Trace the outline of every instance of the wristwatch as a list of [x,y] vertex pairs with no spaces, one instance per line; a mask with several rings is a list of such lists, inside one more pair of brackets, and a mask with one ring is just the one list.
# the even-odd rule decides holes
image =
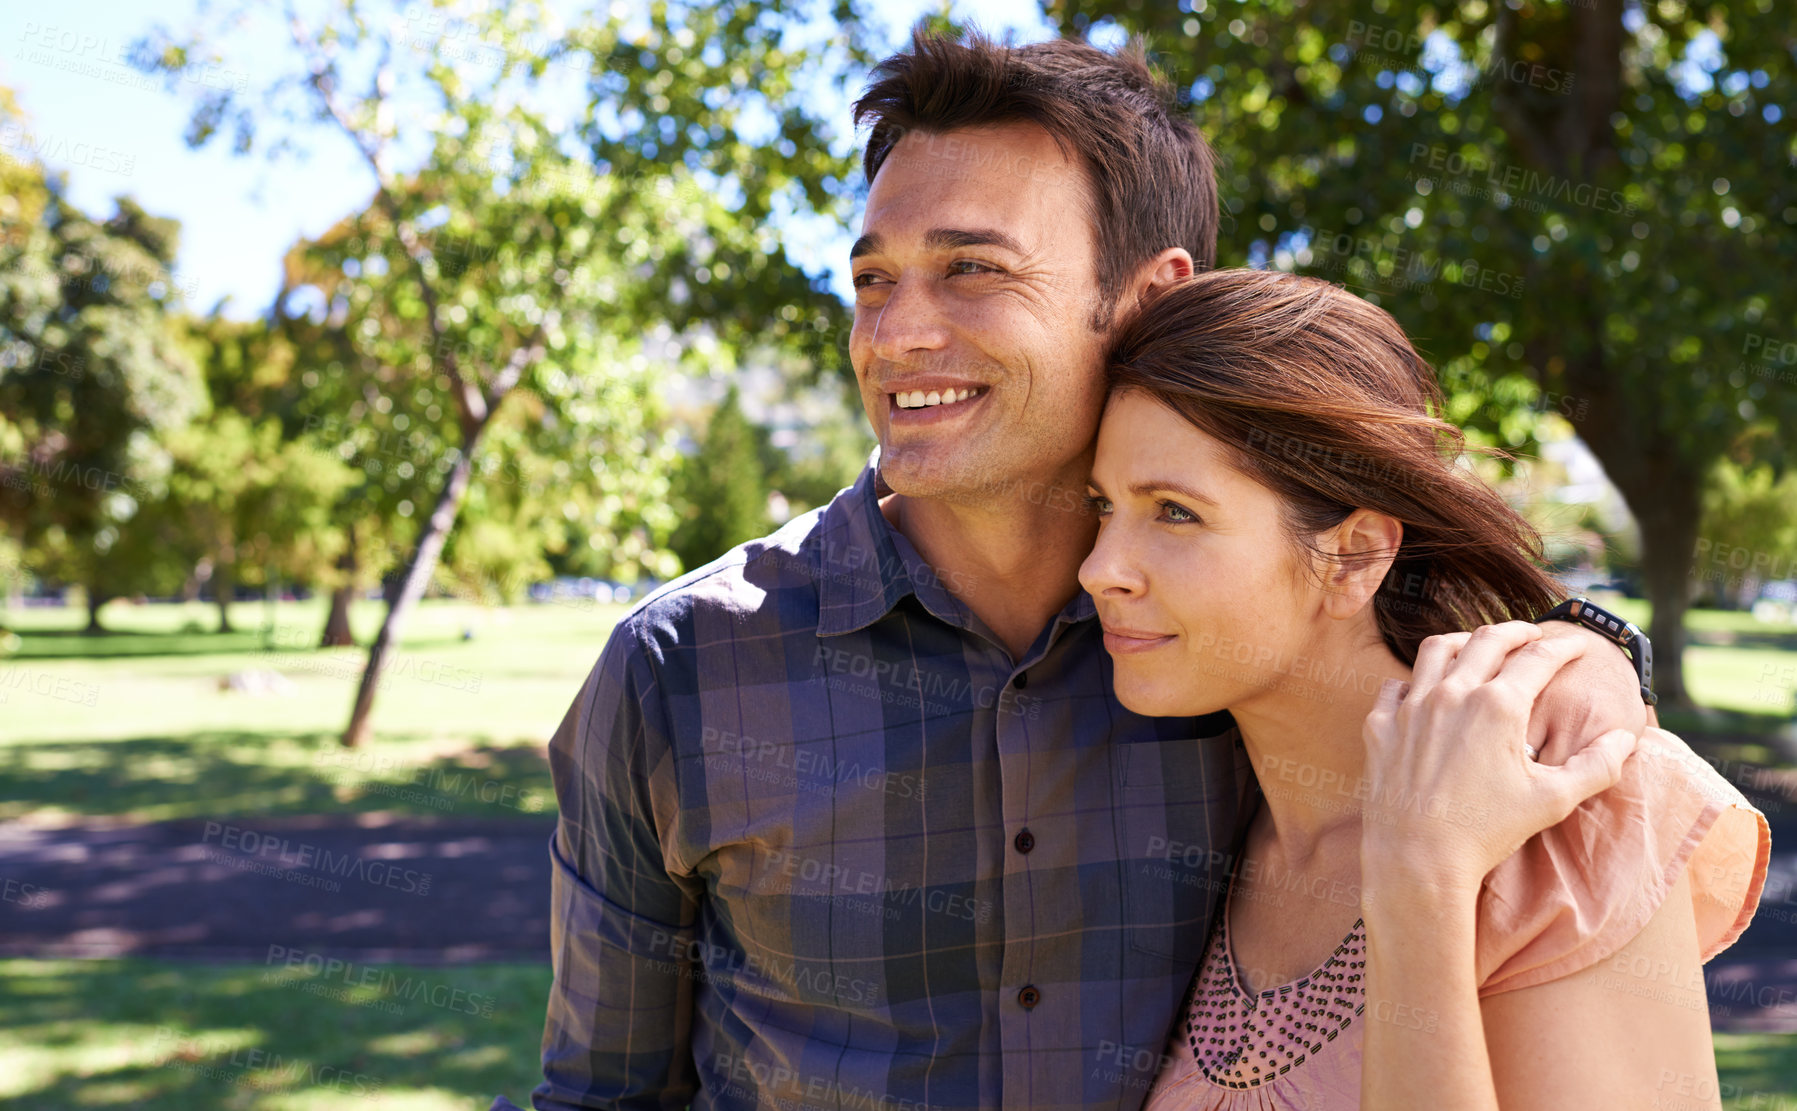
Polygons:
[[1557,619],[1569,620],[1603,635],[1623,649],[1630,659],[1638,677],[1642,697],[1648,706],[1656,706],[1658,698],[1651,688],[1652,670],[1652,653],[1650,640],[1637,626],[1598,606],[1583,596],[1576,596],[1560,603],[1546,613],[1535,618],[1536,622]]

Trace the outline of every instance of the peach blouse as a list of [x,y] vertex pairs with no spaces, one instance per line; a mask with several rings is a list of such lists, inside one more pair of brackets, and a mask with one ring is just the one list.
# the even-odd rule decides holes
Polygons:
[[[1643,928],[1684,871],[1690,880],[1702,960],[1706,962],[1738,939],[1754,915],[1766,877],[1771,844],[1766,817],[1677,736],[1650,726],[1616,786],[1586,801],[1563,822],[1538,834],[1487,877],[1478,900],[1475,947],[1481,998],[1558,979],[1590,967],[1618,951]],[[1365,942],[1364,924],[1359,922],[1325,962],[1303,978],[1252,996],[1241,988],[1228,936],[1227,895],[1194,982],[1191,1003],[1171,1035],[1167,1057],[1144,1111],[1319,1111],[1359,1107]]]

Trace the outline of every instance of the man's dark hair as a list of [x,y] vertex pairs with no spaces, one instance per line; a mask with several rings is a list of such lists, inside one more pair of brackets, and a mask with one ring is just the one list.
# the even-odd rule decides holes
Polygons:
[[1125,283],[1138,267],[1169,246],[1185,247],[1200,273],[1214,267],[1218,206],[1212,151],[1194,124],[1177,111],[1172,87],[1149,68],[1141,41],[1133,38],[1115,54],[1071,38],[1011,47],[974,32],[956,38],[928,32],[921,25],[913,31],[911,50],[888,57],[875,68],[868,88],[853,108],[856,126],[872,121],[863,164],[869,184],[897,143],[911,131],[938,134],[964,128],[1031,122],[1050,132],[1070,159],[1077,158],[1086,168],[1097,247],[1097,279],[1101,303],[1092,320],[1095,330],[1108,328]]

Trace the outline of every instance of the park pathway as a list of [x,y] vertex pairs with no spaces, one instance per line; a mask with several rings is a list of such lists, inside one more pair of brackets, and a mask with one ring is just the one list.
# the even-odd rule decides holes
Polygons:
[[[358,962],[450,963],[548,960],[549,868],[546,843],[554,824],[544,820],[462,820],[336,816],[225,822],[180,821],[129,825],[97,822],[55,829],[15,823],[0,828],[0,957],[164,957],[265,963],[295,952]],[[1726,1031],[1797,1032],[1797,806],[1784,799],[1757,798],[1773,826],[1772,873],[1756,921],[1735,945],[1704,968],[1714,1027]],[[1631,980],[1645,993],[1680,981],[1678,972]]]
[[337,816],[226,822],[178,821],[129,825],[93,823],[63,828],[38,828],[16,823],[0,827],[0,956],[67,957],[143,956],[265,961],[274,946],[361,961],[447,962],[548,960],[549,870],[547,849],[553,821],[359,817]]

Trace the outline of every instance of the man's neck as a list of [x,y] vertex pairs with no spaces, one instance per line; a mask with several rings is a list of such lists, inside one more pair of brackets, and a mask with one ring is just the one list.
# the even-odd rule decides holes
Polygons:
[[1092,548],[1098,522],[1083,510],[1079,489],[1063,482],[1030,484],[1036,496],[1027,487],[989,502],[954,502],[933,498],[910,498],[894,493],[879,502],[887,521],[912,544],[946,589],[955,595],[999,637],[1015,662],[1022,659],[1042,629],[1079,592],[1078,569]]

